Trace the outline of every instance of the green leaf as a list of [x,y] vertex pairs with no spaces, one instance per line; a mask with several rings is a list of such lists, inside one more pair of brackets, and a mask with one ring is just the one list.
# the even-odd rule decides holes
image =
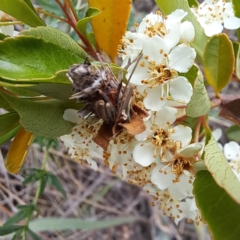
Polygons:
[[231,126],[231,127],[227,129],[226,133],[228,138],[229,139],[233,141],[240,142],[240,126],[236,125],[235,125]]
[[0,10],[1,10],[6,13],[23,22],[30,26],[34,27],[39,26],[44,26],[45,24],[37,14],[35,10],[30,1],[31,0],[1,0],[0,3]]
[[21,183],[24,185],[25,185],[31,182],[32,183],[33,183],[40,180],[41,179],[45,176],[47,175],[47,171],[39,169],[31,169],[29,170],[33,173],[26,175],[26,176],[23,182]]
[[30,229],[28,227],[28,232],[30,236],[31,236],[33,240],[42,240],[39,236]]
[[71,218],[46,218],[38,219],[34,220],[29,223],[29,228],[31,229],[35,232],[43,231],[66,230],[72,229],[73,230],[94,230],[106,228],[115,226],[132,222],[136,219],[132,217],[124,217],[122,218],[116,218],[105,220],[93,221],[89,221]]
[[0,227],[0,236],[3,236],[17,231],[24,228],[24,226],[20,226],[12,225],[10,226],[4,226]]
[[68,35],[57,29],[48,26],[46,27],[42,27],[32,28],[21,32],[20,35],[31,36],[43,39],[44,41],[53,43],[66,50],[79,56],[80,58],[85,59],[87,55],[87,53]]
[[13,110],[10,105],[1,95],[0,93],[0,108],[2,108],[8,111],[13,111]]
[[197,0],[188,0],[188,3],[189,7],[198,7],[199,4]]
[[58,191],[62,193],[65,198],[67,198],[66,192],[63,187],[61,183],[57,177],[51,173],[48,172],[48,183],[51,185],[55,186]]
[[14,225],[14,224],[19,222],[20,221],[24,219],[28,216],[28,213],[24,211],[20,211],[18,212],[10,218],[8,220],[4,225],[5,226],[9,226]]
[[203,218],[206,222],[208,227],[212,234],[213,239],[220,240],[234,240],[239,239],[240,233],[240,224],[239,226],[240,218],[240,205],[235,202],[224,190],[224,189],[218,186],[211,175],[208,171],[199,171],[196,176],[194,183],[194,188],[193,192],[196,200],[196,204],[200,210]]
[[183,76],[187,78],[188,80],[192,85],[193,87],[194,85],[194,83],[198,75],[199,68],[197,66],[193,65],[187,73],[179,73],[179,76]]
[[7,36],[1,33],[0,34],[0,40],[2,40],[6,38]]
[[36,92],[29,90],[25,88],[20,85],[20,86],[15,87],[9,86],[5,88],[12,93],[13,93],[19,96],[30,97],[35,97],[40,95]]
[[47,42],[41,39],[33,37],[25,36],[20,36],[15,38],[8,38],[0,43],[0,74],[2,78],[9,79],[13,79],[19,81],[19,79],[26,80],[30,83],[32,83],[34,79],[38,79],[49,78],[54,77],[56,72],[67,69],[73,64],[85,61],[82,58],[75,54],[50,42]]
[[39,93],[39,94],[47,96],[53,98],[63,100],[68,100],[73,93],[72,91],[73,87],[73,86],[69,84],[60,84],[54,83],[56,84],[48,83],[39,83],[25,88]]
[[200,57],[203,57],[204,48],[207,41],[207,37],[204,32],[202,27],[201,27],[193,13],[191,11],[189,7],[188,2],[187,0],[155,0],[160,9],[162,10],[165,15],[169,15],[170,14],[177,9],[181,9],[187,12],[188,12],[188,14],[184,19],[185,21],[189,21],[193,24],[195,31],[195,37],[193,42],[191,42],[191,46],[195,48]]
[[233,46],[235,59],[235,65],[236,75],[239,80],[240,78],[240,52],[239,43],[235,42],[233,42]]
[[91,18],[95,17],[96,16],[102,12],[99,9],[91,7],[90,6],[87,10],[85,17],[82,19],[81,19],[78,21],[76,26],[79,32],[80,31],[86,38],[87,36],[86,29],[87,25]]
[[63,117],[64,111],[69,108],[80,109],[82,104],[77,104],[73,103],[71,104],[58,100],[49,100],[33,101],[35,102],[29,100],[16,98],[12,96],[6,94],[1,93],[2,95],[20,115],[20,122],[27,132],[29,132],[36,136],[43,136],[48,138],[52,138],[61,136],[70,133],[71,129],[74,125],[73,123],[64,120]]
[[9,132],[15,128],[19,126],[19,117],[18,113],[14,112],[10,112],[12,113],[8,113],[1,115],[0,116],[0,137],[1,137],[5,135]]
[[208,96],[204,83],[203,76],[200,70],[198,72],[198,76],[195,81],[194,83],[193,90],[193,94],[189,103],[188,103],[186,111],[187,115],[188,116],[194,118],[207,114],[211,108],[211,103]]
[[40,180],[41,182],[39,194],[41,194],[39,195],[43,194],[44,191],[47,184],[47,180],[48,180],[46,175]]
[[234,66],[234,54],[233,47],[231,42],[226,34],[218,34],[210,38],[206,45],[204,52],[203,59],[203,63],[204,71],[206,78],[207,82],[211,85],[216,93],[217,94],[226,86],[231,78],[233,72]]
[[232,170],[230,166],[224,156],[216,141],[212,135],[211,137],[205,148],[204,162],[207,168],[213,177],[216,183],[226,191],[236,202],[240,203],[240,183],[235,175]]
[[92,45],[93,46],[96,48],[97,45],[95,37],[93,32],[89,32],[87,36],[87,37],[89,41]]
[[4,144],[6,142],[11,139],[16,135],[19,130],[21,126],[22,125],[18,125],[17,127],[13,129],[3,136],[0,137],[0,145]]
[[46,11],[54,14],[57,16],[64,16],[64,14],[60,7],[59,6],[56,2],[57,1],[41,0],[36,0],[36,4]]

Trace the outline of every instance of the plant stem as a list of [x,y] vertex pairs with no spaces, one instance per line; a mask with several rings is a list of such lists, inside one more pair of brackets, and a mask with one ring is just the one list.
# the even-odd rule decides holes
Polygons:
[[[42,185],[42,181],[40,181],[35,195],[34,202],[33,200],[34,205],[36,205],[39,197]],[[47,161],[48,155],[48,151],[49,150],[45,149],[43,160],[42,166],[41,169],[44,170],[45,168],[46,163]]]
[[72,0],[65,0],[67,1],[69,6],[71,10],[71,12],[74,17],[76,22],[78,21],[78,17],[76,12],[72,4]]
[[[34,206],[38,205],[37,204],[37,203],[40,193],[42,185],[42,181],[41,179],[37,188],[35,196],[33,202]],[[41,169],[44,170],[45,168],[46,163],[47,161],[48,155],[48,151],[49,150],[45,149],[43,160],[42,166]],[[28,228],[28,225],[32,217],[34,210],[28,217],[26,220],[25,225],[26,229]],[[25,231],[24,235],[25,234],[26,234],[27,231]]]

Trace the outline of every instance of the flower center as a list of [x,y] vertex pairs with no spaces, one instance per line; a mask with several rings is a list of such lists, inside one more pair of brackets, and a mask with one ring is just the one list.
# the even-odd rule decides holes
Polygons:
[[172,181],[174,182],[178,182],[180,181],[179,178],[185,169],[186,170],[189,172],[190,172],[193,167],[193,165],[194,159],[192,158],[184,158],[180,156],[178,156],[174,161],[172,165],[172,171],[176,176],[176,178]]
[[151,76],[150,78],[146,80],[142,80],[143,85],[144,84],[148,84],[150,88],[161,85],[167,82],[172,79],[177,77],[178,75],[177,71],[172,69],[167,68],[167,66],[163,64],[157,65],[153,62],[151,63],[149,63],[148,70]]

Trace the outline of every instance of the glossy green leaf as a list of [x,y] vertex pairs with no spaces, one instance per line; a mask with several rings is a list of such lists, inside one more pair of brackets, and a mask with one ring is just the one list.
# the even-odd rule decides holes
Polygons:
[[211,175],[208,171],[201,171],[197,173],[196,178],[194,182],[194,188],[193,192],[196,200],[196,204],[200,210],[203,218],[205,220],[212,235],[213,239],[220,240],[234,240],[239,239],[240,233],[240,224],[239,226],[240,218],[240,205],[235,202],[224,190],[224,189],[218,186]]
[[14,232],[19,231],[19,230],[24,228],[24,226],[10,225],[12,226],[4,226],[0,227],[0,236],[3,236]]
[[231,126],[231,127],[227,129],[226,134],[229,140],[236,141],[236,142],[240,142],[240,126],[236,125],[235,125]]
[[31,90],[32,90],[39,93],[39,94],[47,96],[53,98],[63,100],[68,100],[73,93],[72,91],[73,87],[73,86],[69,84],[70,85],[64,84],[60,84],[54,83],[56,84],[48,83],[40,83],[25,88]]
[[236,75],[239,80],[240,78],[240,52],[239,43],[235,42],[233,42],[233,46],[235,59],[235,65]]
[[1,0],[0,3],[0,10],[1,10],[19,20],[25,23],[30,26],[34,27],[39,26],[45,26],[44,22],[41,19],[37,14],[35,10],[30,1],[31,0]]
[[6,142],[11,139],[16,135],[19,130],[21,126],[22,125],[18,125],[18,126],[7,133],[3,136],[0,137],[0,145],[4,144]]
[[43,40],[38,38],[26,36],[20,36],[15,38],[8,38],[0,43],[0,74],[2,78],[8,79],[12,79],[17,80],[22,79],[28,80],[30,84],[34,79],[54,78],[56,72],[69,68],[72,64],[81,62],[85,61],[81,57],[55,44]]
[[186,111],[187,115],[188,116],[194,118],[207,114],[211,108],[211,103],[208,96],[204,83],[203,76],[200,70],[198,71],[198,75],[194,83],[193,90],[193,94],[189,103],[188,103]]
[[5,135],[12,130],[19,126],[19,117],[18,113],[14,112],[10,112],[12,113],[8,113],[0,115],[0,137],[1,137]]
[[28,97],[35,97],[40,95],[39,93],[32,91],[21,86],[9,86],[5,88],[10,92],[15,94],[19,96]]
[[188,14],[184,19],[185,21],[189,21],[193,24],[195,31],[195,36],[194,40],[191,44],[191,46],[195,48],[200,57],[203,57],[204,48],[207,41],[207,37],[204,32],[202,27],[201,27],[193,13],[191,11],[189,7],[188,2],[187,0],[155,0],[160,9],[162,10],[165,15],[169,15],[170,14],[177,9],[182,9],[187,12],[188,12]]
[[79,20],[77,23],[76,28],[77,26],[78,31],[82,33],[86,38],[87,36],[86,28],[88,23],[89,23],[90,19],[96,16],[102,12],[99,9],[95,8],[89,7],[84,18]]
[[2,40],[7,37],[7,36],[1,33],[0,34],[0,40]]
[[1,95],[0,93],[0,108],[2,108],[6,110],[11,111],[13,110],[9,104]]
[[207,82],[211,85],[216,93],[217,94],[226,86],[231,78],[233,72],[234,66],[234,54],[233,47],[231,42],[226,34],[218,34],[210,38],[207,43],[204,51],[203,60],[204,71],[206,78]]
[[42,27],[32,28],[21,32],[20,35],[31,36],[43,39],[44,41],[53,43],[66,50],[79,56],[80,58],[85,59],[87,55],[87,53],[68,35],[57,29],[48,26],[46,27]]
[[205,147],[204,163],[218,185],[224,189],[236,202],[240,203],[240,183],[235,175],[232,170],[230,166],[224,156],[216,141],[213,136],[212,136],[209,141]]
[[48,175],[48,184],[49,184],[55,187],[58,191],[62,193],[62,194],[65,198],[67,197],[66,192],[63,187],[60,180],[54,175],[52,173],[48,172],[47,177]]
[[73,230],[94,230],[106,228],[115,226],[132,222],[136,219],[132,217],[123,217],[121,218],[114,218],[106,220],[92,221],[83,220],[79,219],[71,218],[46,218],[38,219],[34,220],[29,223],[29,228],[33,230],[35,232],[43,231],[66,230],[72,229]]
[[6,94],[2,95],[20,115],[20,120],[21,124],[27,132],[33,133],[33,135],[38,136],[42,136],[50,138],[58,137],[66,134],[70,133],[71,129],[74,125],[74,124],[70,122],[63,119],[63,114],[66,108],[75,108],[80,109],[81,104],[71,104],[57,100],[49,100],[35,101],[33,102],[29,100],[23,99],[19,99]]

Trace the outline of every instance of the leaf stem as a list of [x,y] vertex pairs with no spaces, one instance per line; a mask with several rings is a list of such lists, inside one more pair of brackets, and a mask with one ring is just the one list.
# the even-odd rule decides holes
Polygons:
[[76,29],[77,19],[79,18],[76,19],[73,12],[71,10],[70,12],[72,16],[70,16],[68,10],[68,5],[69,7],[70,9],[72,5],[70,6],[69,6],[69,2],[68,0],[64,0],[64,5],[59,1],[61,0],[55,0],[55,1],[59,6],[61,8],[67,19],[68,23],[75,31],[85,46],[87,48],[83,48],[95,59],[97,59],[97,57],[96,52],[92,46],[82,33],[78,31],[77,27]]
[[45,15],[48,16],[52,17],[68,24],[69,24],[68,20],[57,16],[51,13],[38,8],[37,7],[36,11]]

